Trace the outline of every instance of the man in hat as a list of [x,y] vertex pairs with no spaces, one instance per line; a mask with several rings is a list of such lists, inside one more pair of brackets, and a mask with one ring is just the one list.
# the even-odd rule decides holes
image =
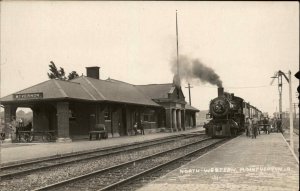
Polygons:
[[252,130],[252,138],[255,138],[256,140],[257,132],[258,124],[258,120],[255,116],[252,121],[253,125]]

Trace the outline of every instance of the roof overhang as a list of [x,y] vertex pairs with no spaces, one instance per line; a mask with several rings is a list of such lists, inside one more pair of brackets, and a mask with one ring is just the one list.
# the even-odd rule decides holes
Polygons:
[[112,103],[126,105],[144,106],[149,107],[154,107],[159,108],[163,106],[159,105],[150,105],[134,103],[126,102],[113,101],[105,100],[89,100],[72,98],[66,97],[66,98],[40,99],[22,100],[5,101],[1,101],[0,104],[5,106],[6,105],[29,105],[46,103],[61,102],[77,102],[96,103]]

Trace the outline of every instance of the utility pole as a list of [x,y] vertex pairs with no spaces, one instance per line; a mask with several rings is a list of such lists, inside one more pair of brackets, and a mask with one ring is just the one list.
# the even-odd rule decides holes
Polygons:
[[285,73],[279,70],[279,71],[274,74],[273,79],[271,83],[272,84],[275,78],[278,78],[278,82],[279,98],[279,111],[281,121],[282,119],[282,76],[284,76],[284,77],[289,84],[289,109],[290,127],[290,145],[293,152],[294,152],[293,135],[293,111],[292,106],[293,108],[292,97],[292,86],[291,71],[289,70],[288,74],[288,78]]
[[289,109],[290,115],[290,145],[293,153],[294,153],[294,149],[293,134],[293,118],[292,103],[292,85],[291,72],[290,69],[288,73],[289,77],[289,81],[288,79],[289,85],[289,95],[290,111]]
[[275,73],[273,77],[270,77],[274,79],[271,82],[271,86],[274,81],[276,77],[278,79],[278,83],[279,99],[279,117],[282,121],[282,77],[283,75],[288,82],[288,79],[286,75],[281,71],[279,69],[279,71]]
[[278,84],[279,98],[279,117],[282,121],[282,75],[278,75]]
[[191,96],[190,89],[194,87],[190,86],[190,83],[188,83],[188,87],[184,87],[187,88],[188,88],[189,92],[189,103],[191,106]]

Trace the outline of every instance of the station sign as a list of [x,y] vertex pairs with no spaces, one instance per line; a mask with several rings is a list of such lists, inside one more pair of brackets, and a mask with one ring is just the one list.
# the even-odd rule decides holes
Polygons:
[[41,99],[43,98],[43,94],[42,92],[39,92],[35,93],[29,93],[17,94],[13,94],[13,99],[17,100],[21,100],[34,99]]

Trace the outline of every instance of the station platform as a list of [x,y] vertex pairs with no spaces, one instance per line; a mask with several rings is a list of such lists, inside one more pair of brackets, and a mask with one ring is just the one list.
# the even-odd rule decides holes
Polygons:
[[169,133],[156,133],[141,135],[131,136],[127,136],[90,141],[88,140],[65,143],[47,142],[49,143],[2,143],[0,146],[0,164],[16,163],[20,161],[29,160],[58,155],[96,149],[101,148],[110,147],[127,144],[141,142],[149,140],[161,138],[175,135],[180,134],[184,134],[204,130],[204,127],[197,127],[195,128],[188,129],[185,131],[181,131]]
[[281,133],[272,133],[268,135],[264,134],[259,135],[255,140],[242,135],[228,142],[181,167],[150,183],[138,190],[141,191],[162,191],[194,191],[203,190],[207,191],[214,190],[226,190],[251,191],[256,190],[295,191],[299,190],[299,161],[292,153],[283,137]]
[[[299,133],[297,129],[295,129],[294,132],[293,136],[294,148],[294,152],[298,159],[299,157]],[[283,134],[283,135],[288,143],[290,143],[290,133],[289,129],[286,129]]]

